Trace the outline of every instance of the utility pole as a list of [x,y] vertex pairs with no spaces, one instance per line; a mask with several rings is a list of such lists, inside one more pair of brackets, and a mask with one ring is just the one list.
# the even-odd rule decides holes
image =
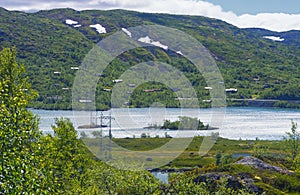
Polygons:
[[[111,115],[111,111],[110,114],[107,116],[103,115],[103,113],[101,112],[99,117],[96,118],[100,118],[100,123],[101,131],[102,133],[102,127],[106,127],[107,125],[108,129],[109,127],[107,148],[108,154],[106,155],[105,153],[105,158],[112,159],[111,148],[112,132],[112,120],[114,119]],[[103,136],[101,137],[100,146],[100,151],[102,155],[104,151],[103,140]],[[103,123],[106,121],[106,124]]]
[[[102,156],[104,150],[103,145],[103,134],[102,127],[103,123],[102,125],[103,120],[102,122],[103,114],[101,111],[100,116],[100,130],[101,128],[100,132],[101,130],[100,144],[100,155]],[[96,120],[97,122],[97,119]]]
[[109,138],[112,139],[111,125],[112,117],[111,118],[111,113],[110,111],[109,120]]
[[107,158],[112,159],[111,148],[111,143],[112,135],[111,128],[111,124],[112,116],[111,118],[111,113],[110,111],[109,120],[109,134],[108,147],[109,157]]

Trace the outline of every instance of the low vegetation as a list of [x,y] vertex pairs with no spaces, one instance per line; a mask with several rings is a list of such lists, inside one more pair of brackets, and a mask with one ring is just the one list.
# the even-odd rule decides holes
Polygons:
[[209,125],[204,125],[204,123],[199,120],[200,119],[184,116],[179,116],[179,120],[173,121],[173,122],[169,120],[165,120],[162,125],[152,124],[149,126],[144,128],[162,129],[173,130],[201,130],[216,129],[214,128],[209,128]]
[[209,126],[210,125],[204,125],[204,123],[199,120],[200,119],[190,117],[182,116],[181,117],[180,115],[179,120],[172,122],[169,120],[165,120],[161,128],[162,129],[179,130],[207,130]]

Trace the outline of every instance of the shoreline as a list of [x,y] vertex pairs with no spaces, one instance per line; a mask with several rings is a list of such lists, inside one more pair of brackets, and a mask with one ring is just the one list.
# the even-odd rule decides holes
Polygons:
[[[274,107],[264,106],[259,106],[235,105],[228,105],[220,108],[261,108],[274,109],[278,109],[299,110],[300,112],[300,107],[278,107],[272,106]],[[31,107],[27,107],[27,109],[33,110],[37,110],[54,111],[73,111],[73,109],[67,109],[43,108],[44,107],[39,108]],[[125,107],[123,108],[112,108],[115,109],[139,109],[152,108],[150,107],[133,107],[127,108],[129,107]],[[194,109],[196,108],[190,108],[172,107],[165,107],[168,109]],[[105,110],[99,109],[93,111],[102,112],[110,111],[111,109],[111,108],[109,109],[103,109]],[[200,107],[196,109],[212,109],[211,107]],[[84,111],[86,110],[81,110]]]

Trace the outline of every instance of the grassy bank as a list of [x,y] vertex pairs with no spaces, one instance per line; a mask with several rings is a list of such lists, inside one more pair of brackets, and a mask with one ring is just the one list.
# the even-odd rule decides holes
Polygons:
[[[162,168],[167,169],[174,169],[202,167],[216,162],[216,155],[219,154],[231,156],[233,158],[238,158],[239,156],[256,155],[262,155],[265,157],[271,158],[278,157],[276,158],[285,157],[286,152],[284,146],[284,141],[275,140],[271,141],[263,140],[233,140],[222,138],[218,138],[213,146],[206,155],[199,156],[199,149],[203,141],[203,137],[198,136],[194,138],[187,148],[176,158]],[[173,138],[113,138],[113,142],[117,144],[122,147],[132,151],[148,151],[153,150],[162,146],[169,142]],[[101,140],[98,138],[89,138],[84,140],[88,145],[93,146],[97,149],[97,145]],[[178,150],[175,151],[166,149],[161,151],[161,153],[170,153],[174,152],[178,153]],[[179,144],[187,138],[174,138]]]

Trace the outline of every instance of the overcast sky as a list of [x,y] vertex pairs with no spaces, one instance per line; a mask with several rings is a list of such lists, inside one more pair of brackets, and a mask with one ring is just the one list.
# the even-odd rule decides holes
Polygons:
[[96,9],[125,9],[146,12],[197,15],[205,16],[220,19],[234,25],[242,28],[249,27],[255,27],[264,28],[275,31],[300,30],[300,0],[33,0],[29,1],[19,0],[0,0],[0,6],[10,10],[33,11],[56,8],[72,8],[77,10]]

